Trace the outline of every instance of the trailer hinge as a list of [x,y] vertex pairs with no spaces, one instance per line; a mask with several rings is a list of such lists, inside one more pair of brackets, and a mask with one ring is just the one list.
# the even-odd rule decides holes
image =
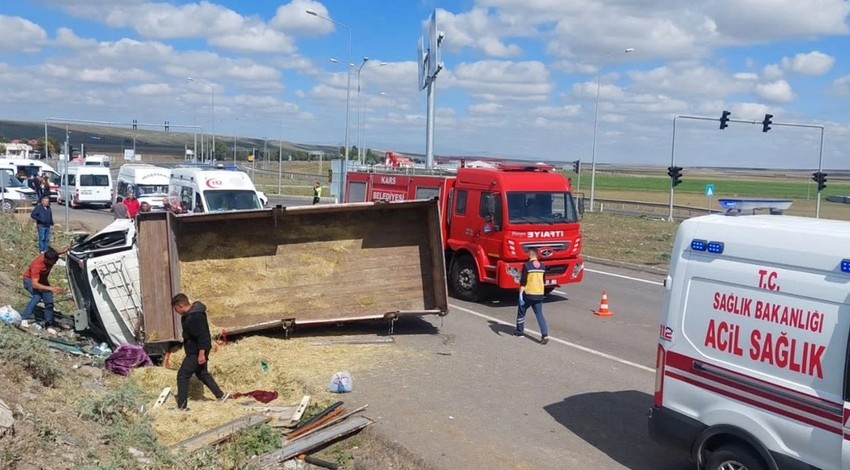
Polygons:
[[399,317],[398,312],[389,312],[384,315],[384,319],[385,318],[389,320],[389,328],[388,333],[391,337],[394,333],[394,325],[398,318]]
[[282,328],[284,329],[284,333],[285,339],[289,340],[289,337],[290,331],[294,330],[295,326],[295,319],[286,319],[282,320]]

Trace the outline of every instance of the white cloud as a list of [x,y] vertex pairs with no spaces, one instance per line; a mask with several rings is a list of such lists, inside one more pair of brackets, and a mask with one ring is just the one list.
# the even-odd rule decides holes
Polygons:
[[0,52],[16,53],[22,51],[30,53],[39,51],[47,42],[47,35],[43,28],[32,22],[24,18],[0,15]]
[[212,37],[209,40],[210,44],[223,48],[234,50],[239,50],[261,52],[271,52],[283,54],[290,54],[296,51],[293,39],[278,31],[269,28],[263,24],[257,23],[243,28],[239,31]]
[[470,113],[483,114],[497,114],[503,112],[504,108],[504,105],[497,103],[489,102],[491,103],[481,103],[470,105],[468,109]]
[[754,73],[743,72],[741,73],[735,73],[733,76],[735,79],[743,81],[754,81],[759,79],[758,74]]
[[327,34],[334,30],[334,23],[306,13],[309,8],[323,17],[332,19],[326,7],[321,3],[309,0],[294,0],[289,3],[279,6],[276,11],[275,15],[270,22],[271,26],[281,31],[289,33],[310,36],[317,36]]
[[735,119],[750,120],[748,119],[759,120],[763,119],[764,115],[769,112],[781,112],[781,108],[768,107],[766,104],[746,102],[734,105],[731,109],[732,115]]
[[846,75],[833,80],[833,87],[841,94],[845,96],[850,96],[850,75]]
[[70,29],[62,27],[57,30],[56,43],[59,46],[75,49],[88,49],[97,47],[97,41],[92,39],[87,39],[79,37]]
[[761,98],[769,101],[778,102],[787,102],[794,99],[794,95],[790,85],[786,80],[779,80],[773,82],[756,85],[755,92]]
[[549,80],[548,70],[543,62],[533,61],[518,62],[508,61],[485,60],[472,63],[461,63],[452,72],[447,82],[449,87],[457,87],[465,89],[474,96],[492,101],[518,99],[539,100],[545,100],[554,87]]
[[442,44],[443,47],[456,52],[464,48],[471,48],[478,49],[487,56],[500,57],[518,56],[522,51],[518,44],[507,44],[499,38],[509,33],[509,26],[502,23],[499,18],[490,15],[486,9],[474,8],[466,13],[454,14],[442,9],[437,9],[437,28],[445,32],[445,39]]
[[533,109],[532,112],[546,118],[567,118],[576,116],[580,114],[582,108],[581,105],[567,105],[559,107],[540,106]]
[[172,90],[169,84],[165,83],[149,83],[130,87],[126,90],[128,94],[140,96],[158,96],[170,94]]
[[681,62],[659,67],[648,71],[635,71],[628,74],[632,79],[636,89],[653,93],[682,94],[704,98],[721,98],[730,94],[745,91],[751,86],[745,81],[737,80],[720,70],[697,63],[689,62]]
[[786,57],[782,59],[782,64],[783,68],[787,69],[799,74],[816,76],[825,74],[831,69],[835,61],[833,57],[818,51],[814,51],[806,54],[798,54],[791,58]]
[[776,80],[781,78],[784,74],[782,68],[777,64],[772,64],[764,67],[762,73],[764,79],[769,80]]

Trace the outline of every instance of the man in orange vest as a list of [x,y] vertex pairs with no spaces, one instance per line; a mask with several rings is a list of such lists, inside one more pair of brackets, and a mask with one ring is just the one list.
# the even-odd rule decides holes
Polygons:
[[526,312],[530,306],[536,317],[541,333],[541,339],[540,344],[548,344],[548,327],[543,312],[543,300],[545,296],[545,265],[537,259],[538,251],[536,247],[530,247],[527,251],[530,259],[523,264],[520,281],[520,289],[515,336],[524,336],[524,328]]

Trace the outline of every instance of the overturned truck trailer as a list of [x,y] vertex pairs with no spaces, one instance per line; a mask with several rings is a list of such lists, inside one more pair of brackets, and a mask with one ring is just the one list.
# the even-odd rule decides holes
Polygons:
[[88,329],[115,345],[123,343],[144,344],[152,349],[180,340],[180,320],[172,313],[170,298],[179,291],[206,304],[212,331],[230,334],[277,328],[290,328],[300,324],[332,323],[372,319],[394,320],[405,315],[446,315],[448,302],[437,201],[387,202],[295,207],[236,212],[176,215],[164,212],[142,213],[135,225],[130,221],[117,221],[98,234],[72,247],[68,268],[73,292],[80,309],[75,316],[78,330]]

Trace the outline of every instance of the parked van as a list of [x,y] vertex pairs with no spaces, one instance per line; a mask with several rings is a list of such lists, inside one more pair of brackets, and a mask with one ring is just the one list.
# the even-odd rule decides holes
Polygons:
[[262,209],[262,205],[257,192],[249,176],[245,172],[201,167],[178,167],[171,170],[169,189],[169,198],[173,201],[180,201],[188,212],[201,212]]
[[0,207],[5,213],[16,208],[24,208],[33,206],[37,203],[35,191],[27,187],[24,183],[17,179],[15,174],[10,169],[0,168]]
[[762,207],[776,213],[788,208],[790,201],[720,200],[727,213],[692,218],[681,223],[674,242],[660,324],[654,402],[649,414],[649,429],[652,437],[689,453],[699,469],[717,470],[850,469],[850,354],[850,222],[778,215],[744,215]]
[[74,209],[84,205],[102,205],[106,207],[111,207],[113,199],[113,190],[111,173],[109,168],[93,166],[69,166],[66,174],[61,175],[58,202],[64,204],[68,202]]
[[42,161],[29,159],[17,158],[0,158],[0,169],[10,170],[20,181],[24,181],[32,175],[42,175],[47,176],[50,182],[51,190],[51,200],[55,201],[60,180],[59,174],[48,164]]
[[126,198],[132,192],[140,202],[147,202],[153,208],[163,208],[163,198],[168,197],[170,173],[169,169],[148,164],[125,164],[120,167],[115,186],[116,186],[115,196]]

